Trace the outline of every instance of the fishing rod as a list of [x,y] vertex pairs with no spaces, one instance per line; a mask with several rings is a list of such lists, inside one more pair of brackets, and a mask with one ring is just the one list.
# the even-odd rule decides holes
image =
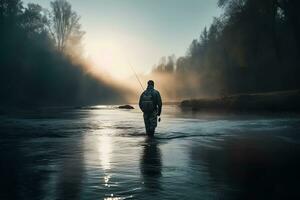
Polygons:
[[[128,59],[128,63],[135,76],[141,87],[144,92],[144,88],[138,76],[133,67],[129,61]],[[158,122],[161,122],[161,117],[158,117]]]
[[135,76],[141,87],[144,92],[144,88],[138,76],[130,62],[128,60],[128,63]]

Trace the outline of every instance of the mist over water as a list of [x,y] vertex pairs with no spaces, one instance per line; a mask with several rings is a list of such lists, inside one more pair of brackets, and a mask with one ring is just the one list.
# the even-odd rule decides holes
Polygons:
[[[105,43],[107,47],[95,61],[108,64],[100,68],[89,59],[83,45],[84,32],[79,14],[73,9],[72,4],[80,1],[53,0],[44,8],[37,4],[26,4],[21,0],[0,0],[0,200],[26,199],[33,200],[87,199],[121,200],[130,199],[223,199],[228,200],[251,199],[300,199],[299,187],[300,169],[300,133],[299,99],[299,84],[300,22],[299,18],[300,0],[219,0],[217,6],[224,11],[190,43],[186,55],[177,58],[173,55],[161,58],[150,71],[136,75],[134,68],[128,66],[130,78],[114,78],[126,71],[121,58],[130,57],[136,49],[151,49],[138,58],[137,63],[151,55],[152,51],[168,45],[168,38],[177,38],[175,34],[186,34],[184,19],[188,22],[197,10],[184,9],[183,3],[190,7],[193,1],[180,3],[170,0],[170,7],[153,1],[146,2],[127,1],[111,4],[114,14],[125,13],[126,8],[142,9],[130,16],[143,20],[138,23],[133,20],[135,26],[150,31],[142,35],[126,26],[125,20],[130,21],[130,17],[121,19],[118,26],[118,17],[105,17],[99,19],[89,12],[84,14],[92,17],[91,24],[107,33],[121,31],[117,34],[110,34]],[[141,93],[146,89],[148,80],[154,80],[156,89],[160,92],[163,102],[162,118],[154,138],[148,138],[145,133],[143,114],[136,104]],[[171,34],[164,38],[151,32],[160,26]],[[134,105],[134,110],[121,110],[115,105],[129,103]],[[153,5],[158,6],[160,10],[167,9],[166,16],[160,17],[155,10],[150,9]],[[184,99],[204,98],[208,99],[183,102],[181,110],[178,102]],[[178,15],[176,7],[189,15]],[[170,40],[174,46],[183,45],[178,41]],[[146,8],[148,17],[144,19],[142,8]],[[164,24],[154,23],[155,19],[165,20]],[[172,35],[170,23],[177,27]],[[154,37],[162,44],[155,47]],[[93,56],[97,54],[98,45],[94,46]],[[120,63],[117,67],[109,68],[113,63]],[[103,8],[93,8],[102,14]],[[93,24],[102,20],[105,25]],[[95,43],[106,39],[95,39]],[[183,21],[178,24],[177,16]],[[97,1],[93,6],[104,2]],[[146,66],[133,66],[140,69]],[[218,112],[205,112],[210,109]],[[88,4],[81,1],[78,5]],[[126,37],[116,38],[119,34]]]
[[226,199],[281,199],[285,197],[295,198],[299,197],[296,184],[300,175],[298,169],[300,165],[298,158],[300,153],[298,136],[300,120],[298,116],[279,116],[234,115],[224,114],[183,112],[176,106],[165,106],[163,110],[162,121],[159,125],[154,139],[148,139],[145,135],[142,113],[137,109],[131,111],[118,109],[114,106],[94,106],[77,109],[63,108],[41,109],[37,111],[20,111],[16,113],[1,115],[0,126],[1,133],[0,192],[1,199],[137,199],[179,199],[196,198],[211,199],[219,198]]

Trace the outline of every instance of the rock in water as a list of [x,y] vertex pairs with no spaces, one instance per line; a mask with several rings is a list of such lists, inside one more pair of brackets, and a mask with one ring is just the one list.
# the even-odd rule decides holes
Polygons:
[[134,109],[134,107],[130,105],[123,105],[118,107],[120,109]]

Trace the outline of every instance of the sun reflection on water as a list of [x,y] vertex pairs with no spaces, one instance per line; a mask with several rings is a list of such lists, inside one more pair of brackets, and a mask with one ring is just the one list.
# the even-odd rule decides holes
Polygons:
[[110,186],[110,182],[111,176],[108,171],[109,170],[111,169],[111,160],[112,148],[112,144],[111,137],[107,136],[108,135],[104,135],[100,137],[99,136],[99,141],[98,148],[100,163],[105,175],[104,174],[103,180],[104,178],[104,186],[109,188]]
[[126,198],[116,197],[106,197],[108,198],[104,198],[104,200],[124,200]]
[[99,145],[98,147],[99,157],[102,169],[104,170],[108,170],[111,169],[111,158],[112,150],[111,137],[107,136],[101,136],[99,139]]
[[104,178],[104,182],[106,187],[110,187],[109,182],[109,181],[111,177],[110,175],[106,175]]
[[[133,198],[133,195],[128,195],[124,196],[118,193],[123,191],[122,187],[124,187],[119,180],[120,178],[114,174],[115,167],[120,167],[115,165],[115,160],[116,162],[118,157],[113,156],[119,151],[114,147],[118,144],[115,135],[120,131],[115,128],[117,123],[111,122],[111,117],[113,118],[115,116],[110,116],[106,118],[99,115],[94,121],[101,125],[100,128],[96,129],[89,134],[85,134],[85,139],[86,151],[85,158],[88,166],[93,167],[92,175],[92,179],[93,183],[101,195],[100,194],[100,199],[109,200],[124,200],[129,198]],[[101,110],[101,112],[106,112],[109,114],[112,110]],[[94,114],[100,111],[98,110],[90,110]]]

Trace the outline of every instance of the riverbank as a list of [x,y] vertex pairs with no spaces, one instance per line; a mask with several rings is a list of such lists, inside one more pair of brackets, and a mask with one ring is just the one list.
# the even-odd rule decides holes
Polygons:
[[300,90],[294,90],[290,91],[283,91],[263,93],[256,93],[240,94],[232,95],[220,98],[204,99],[197,99],[185,100],[180,103],[180,108],[187,110],[199,111],[203,110],[216,111],[235,111],[242,112],[247,111],[247,112],[251,111],[272,112],[300,112]]

